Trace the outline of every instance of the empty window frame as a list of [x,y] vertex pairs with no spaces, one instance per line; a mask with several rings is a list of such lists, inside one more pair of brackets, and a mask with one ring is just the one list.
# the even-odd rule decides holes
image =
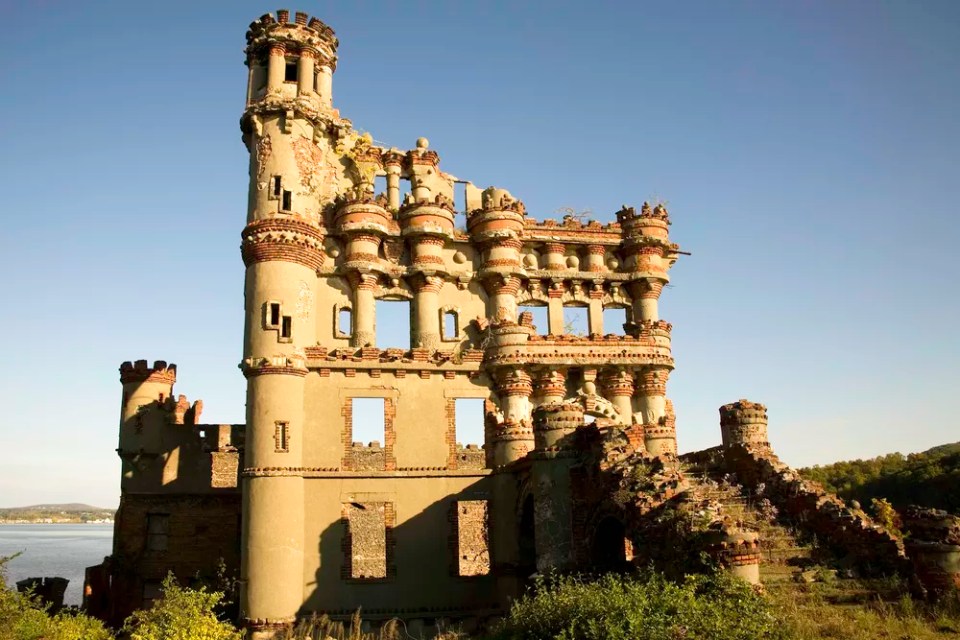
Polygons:
[[292,342],[292,317],[284,314],[281,318],[279,341],[284,342]]
[[446,341],[455,341],[459,339],[460,329],[459,314],[457,310],[448,308],[441,311],[441,331],[442,339]]
[[297,61],[286,60],[285,67],[284,78],[285,82],[297,82]]
[[589,334],[589,327],[588,308],[584,306],[563,306],[563,324],[562,333],[568,335],[581,336],[585,336]]
[[282,190],[281,211],[292,211],[292,192],[287,190]]
[[354,397],[352,401],[352,409],[351,413],[352,427],[351,440],[365,445],[376,442],[382,445],[385,444],[385,398],[372,398]]
[[455,442],[459,445],[465,445],[472,444],[483,445],[485,441],[484,432],[484,400],[476,398],[456,398],[455,403]]
[[145,546],[147,551],[164,551],[168,549],[169,526],[170,514],[163,514],[151,513],[147,515],[147,525]]
[[375,311],[376,322],[375,326],[376,334],[376,345],[381,348],[401,348],[408,349],[411,345],[411,323],[410,319],[411,305],[409,300],[393,300],[377,299]]
[[274,436],[275,442],[275,453],[285,453],[289,452],[289,422],[276,421],[275,424],[275,432]]
[[279,329],[281,324],[281,303],[271,301],[266,303],[265,310],[265,319],[264,324],[266,328]]
[[336,312],[334,333],[336,338],[351,338],[353,331],[353,311],[351,307],[347,306],[341,306],[336,308]]
[[279,199],[282,194],[282,179],[280,175],[276,175],[272,177],[271,183],[270,199]]
[[627,309],[624,307],[604,307],[603,312],[603,334],[617,334],[621,335],[625,334],[625,325],[627,321]]
[[373,187],[375,196],[382,194],[386,195],[387,191],[387,180],[386,175],[377,175],[374,179],[374,183]]
[[533,317],[533,323],[536,329],[537,335],[545,335],[549,332],[548,309],[547,305],[522,305],[518,307],[518,315],[524,312],[530,312]]

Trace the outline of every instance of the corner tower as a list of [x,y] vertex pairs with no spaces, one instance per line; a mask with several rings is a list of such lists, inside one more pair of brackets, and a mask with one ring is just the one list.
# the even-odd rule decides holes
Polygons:
[[246,107],[241,122],[244,142],[250,154],[250,180],[247,225],[243,231],[241,250],[246,269],[244,353],[241,368],[247,380],[247,447],[242,482],[243,497],[241,579],[241,605],[243,621],[255,638],[269,637],[292,622],[303,602],[304,496],[302,469],[304,412],[305,347],[317,344],[313,305],[317,288],[317,271],[324,265],[322,206],[332,199],[340,183],[331,158],[339,133],[348,128],[332,108],[331,96],[337,41],[332,30],[321,21],[298,12],[292,21],[289,11],[280,10],[275,17],[267,13],[249,26],[245,61],[249,68]]

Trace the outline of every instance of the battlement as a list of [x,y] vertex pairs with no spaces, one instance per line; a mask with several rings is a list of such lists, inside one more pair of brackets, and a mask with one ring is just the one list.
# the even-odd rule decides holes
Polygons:
[[172,363],[168,364],[166,361],[158,360],[154,362],[152,367],[148,365],[148,360],[138,360],[134,362],[124,361],[119,368],[121,383],[132,383],[153,382],[173,385],[176,381],[176,365]]
[[745,399],[741,399],[736,402],[724,405],[719,408],[721,425],[724,426],[744,424],[767,423],[767,407],[759,403],[755,403]]
[[666,207],[661,204],[651,207],[648,202],[644,202],[638,215],[635,208],[623,204],[621,208],[616,214],[618,223],[622,225],[638,220],[649,219],[656,219],[670,224],[669,216]]
[[279,44],[292,47],[294,53],[303,48],[316,48],[329,55],[331,63],[336,64],[335,52],[339,43],[332,28],[318,19],[303,12],[295,12],[294,21],[290,22],[290,10],[277,10],[276,16],[268,13],[251,23],[246,35],[248,60],[252,56],[259,54],[264,50]]

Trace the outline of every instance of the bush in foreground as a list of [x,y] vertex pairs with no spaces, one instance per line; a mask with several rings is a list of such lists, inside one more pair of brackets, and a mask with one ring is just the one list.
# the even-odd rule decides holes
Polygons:
[[670,582],[661,575],[652,573],[635,576],[605,575],[596,580],[568,577],[539,580],[532,593],[514,603],[508,616],[495,630],[494,637],[501,640],[782,640],[788,637],[771,610],[769,603],[746,583],[723,574],[687,576],[681,583]]
[[171,573],[162,583],[162,598],[154,602],[151,608],[134,612],[127,620],[124,626],[124,631],[129,633],[131,640],[242,640],[242,634],[231,624],[218,619],[214,610],[223,598],[223,593],[214,591],[208,591],[204,588],[192,589],[181,587]]

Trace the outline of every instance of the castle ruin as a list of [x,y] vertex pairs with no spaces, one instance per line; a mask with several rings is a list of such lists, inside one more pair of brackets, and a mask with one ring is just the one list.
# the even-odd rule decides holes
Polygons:
[[[537,221],[507,189],[477,187],[442,170],[439,156],[422,137],[411,151],[378,146],[333,107],[332,84],[338,42],[328,25],[303,13],[280,12],[255,20],[247,33],[248,89],[240,128],[250,157],[248,213],[240,244],[245,271],[244,353],[240,367],[247,381],[246,425],[200,424],[202,405],[174,395],[175,366],[141,361],[121,365],[123,398],[118,452],[123,462],[122,495],[112,558],[88,571],[87,607],[115,622],[154,597],[168,569],[182,578],[213,575],[219,562],[239,573],[241,621],[255,638],[266,638],[312,611],[347,617],[361,606],[365,619],[480,619],[502,613],[534,572],[623,565],[632,559],[630,505],[612,501],[610,485],[585,462],[586,452],[616,439],[618,461],[659,460],[665,479],[657,489],[667,499],[683,488],[676,455],[675,419],[666,388],[672,370],[671,325],[660,318],[659,299],[680,249],[669,238],[669,214],[663,205],[621,208],[610,225],[576,219]],[[765,407],[742,402],[722,408],[723,446],[768,452]],[[753,581],[756,539],[730,534],[715,547]],[[483,401],[483,441],[463,442],[458,438],[458,400]],[[354,404],[367,400],[382,408],[382,439],[357,443]],[[409,318],[409,344],[387,344],[378,333],[387,313]],[[571,308],[587,316],[582,336],[569,330]]]

